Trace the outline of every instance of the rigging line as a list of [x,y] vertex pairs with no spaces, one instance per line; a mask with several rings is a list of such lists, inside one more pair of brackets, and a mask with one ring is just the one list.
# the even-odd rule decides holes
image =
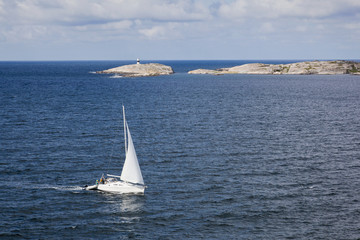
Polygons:
[[112,148],[110,156],[107,167],[106,166],[106,171],[108,174],[110,167],[113,157],[114,147],[115,146],[115,142],[113,139],[112,144],[113,142],[112,147]]
[[124,131],[124,136],[125,152],[125,156],[126,158],[127,150],[127,134],[126,136],[127,132],[126,130],[127,124],[125,116],[125,108],[123,104],[122,106],[123,111],[123,115]]
[[113,140],[112,141],[112,147],[111,152],[108,163],[106,169],[107,173],[108,173],[113,159],[114,157],[114,150],[117,140],[116,135],[117,137],[116,131],[117,133],[117,130],[121,131],[118,129],[113,132],[115,132],[115,136]]
[[111,153],[109,157],[108,163],[106,167],[106,171],[108,174],[113,158],[114,154],[114,150],[116,142],[116,130],[115,132],[115,136],[112,141]]

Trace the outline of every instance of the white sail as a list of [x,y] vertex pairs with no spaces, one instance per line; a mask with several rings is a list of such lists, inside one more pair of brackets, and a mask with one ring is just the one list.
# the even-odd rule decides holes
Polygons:
[[126,125],[128,140],[126,156],[124,164],[121,175],[121,180],[128,182],[140,184],[144,184],[143,178],[142,175],[138,161],[134,146],[128,126]]

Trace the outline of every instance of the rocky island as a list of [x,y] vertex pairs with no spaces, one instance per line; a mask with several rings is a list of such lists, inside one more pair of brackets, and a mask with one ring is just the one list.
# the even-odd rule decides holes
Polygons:
[[352,61],[336,60],[338,61],[311,61],[294,63],[286,64],[270,64],[256,63],[246,64],[229,68],[222,68],[214,70],[204,69],[199,69],[187,72],[190,74],[211,74],[215,75],[232,74],[322,74],[326,75],[343,74],[349,74],[360,75],[360,63]]
[[167,75],[172,74],[174,73],[173,69],[169,66],[157,63],[140,64],[139,59],[137,64],[126,65],[101,71],[97,71],[96,73],[103,74],[117,74],[126,77],[139,77],[150,76]]

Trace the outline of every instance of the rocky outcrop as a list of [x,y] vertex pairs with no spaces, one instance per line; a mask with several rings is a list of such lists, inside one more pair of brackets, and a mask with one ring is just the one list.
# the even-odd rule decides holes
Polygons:
[[339,61],[318,61],[302,62],[287,64],[268,64],[258,63],[246,64],[229,68],[222,68],[214,70],[202,69],[193,70],[188,72],[190,74],[211,74],[215,75],[228,74],[329,74],[351,74],[360,75],[360,62],[337,60]]
[[221,72],[224,70],[220,69],[214,70],[206,69],[198,69],[190,71],[187,73],[192,74],[205,74],[220,75],[225,73]]
[[150,76],[167,75],[172,74],[174,73],[173,69],[169,66],[157,63],[149,63],[147,64],[134,64],[121,66],[101,71],[97,71],[96,73],[105,74],[117,74],[126,77],[137,77]]

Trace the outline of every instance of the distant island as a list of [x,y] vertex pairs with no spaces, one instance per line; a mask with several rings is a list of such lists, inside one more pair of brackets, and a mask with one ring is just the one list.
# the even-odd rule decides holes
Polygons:
[[288,64],[272,64],[256,63],[246,64],[238,66],[227,68],[222,68],[214,70],[206,69],[200,69],[194,70],[187,72],[190,74],[210,74],[214,75],[233,74],[297,74],[302,75],[319,74],[326,75],[345,74],[349,74],[360,75],[360,64],[359,62],[340,60],[334,61],[312,61],[300,62]]
[[169,66],[157,63],[140,64],[140,63],[139,59],[137,64],[125,65],[101,71],[97,71],[96,73],[103,74],[118,74],[125,77],[139,77],[150,76],[167,75],[172,74],[174,73],[173,69]]

